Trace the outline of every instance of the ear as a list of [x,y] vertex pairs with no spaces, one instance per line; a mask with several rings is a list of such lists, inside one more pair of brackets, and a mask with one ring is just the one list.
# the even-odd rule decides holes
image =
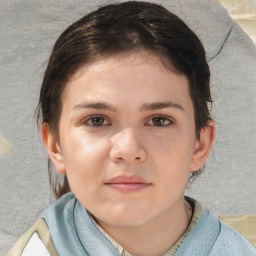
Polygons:
[[211,150],[215,135],[215,125],[213,121],[209,121],[208,126],[202,129],[200,133],[200,139],[197,140],[195,146],[191,163],[190,170],[191,171],[197,171],[201,168],[203,164],[206,160]]
[[66,172],[64,165],[63,156],[61,149],[61,148],[55,137],[48,124],[47,123],[43,123],[41,127],[41,134],[43,143],[45,147],[52,162],[59,173],[63,174],[67,173]]

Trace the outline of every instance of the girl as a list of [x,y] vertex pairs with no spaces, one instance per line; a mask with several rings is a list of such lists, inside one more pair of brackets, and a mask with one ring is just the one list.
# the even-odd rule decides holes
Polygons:
[[102,7],[79,20],[64,31],[55,44],[43,80],[38,108],[38,117],[41,124],[42,139],[51,161],[64,178],[62,182],[51,176],[51,181],[58,201],[44,212],[43,216],[17,243],[7,255],[89,255],[93,256],[110,255],[137,255],[141,256],[172,255],[256,255],[256,251],[250,243],[233,230],[221,222],[211,213],[192,198],[184,197],[184,193],[188,180],[197,176],[209,153],[214,139],[215,127],[209,111],[211,100],[209,84],[210,74],[203,47],[196,35],[177,17],[161,6],[149,3],[132,1]]

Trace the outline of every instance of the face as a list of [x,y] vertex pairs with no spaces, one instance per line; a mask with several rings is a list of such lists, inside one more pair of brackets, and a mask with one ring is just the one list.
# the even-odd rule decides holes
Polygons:
[[109,225],[126,227],[146,224],[165,216],[169,218],[179,213],[184,205],[184,192],[190,171],[198,170],[204,161],[206,156],[200,158],[201,143],[196,139],[194,113],[192,101],[189,92],[189,86],[187,78],[182,75],[178,75],[166,69],[158,57],[141,52],[128,55],[120,55],[104,59],[98,62],[83,67],[77,71],[67,84],[62,96],[62,110],[59,127],[59,142],[54,141],[53,137],[48,138],[48,151],[58,171],[67,175],[71,189],[86,209],[92,213],[99,222]]

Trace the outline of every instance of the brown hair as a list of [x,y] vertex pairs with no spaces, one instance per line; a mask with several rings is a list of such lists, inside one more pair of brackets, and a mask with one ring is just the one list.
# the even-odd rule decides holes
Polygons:
[[[70,76],[84,64],[94,62],[101,58],[126,52],[130,52],[142,49],[159,56],[168,61],[177,73],[186,75],[189,81],[190,87],[190,93],[194,107],[195,119],[196,135],[199,139],[201,129],[207,127],[208,123],[211,118],[208,107],[208,103],[212,103],[209,84],[210,78],[210,73],[205,55],[205,51],[199,39],[183,21],[163,7],[156,4],[145,2],[130,1],[122,3],[106,5],[86,15],[66,29],[60,36],[54,45],[44,76],[41,88],[39,101],[37,109],[37,118],[39,127],[42,123],[47,123],[58,141],[59,137],[58,128],[62,108],[61,95]],[[64,181],[62,185],[57,177],[52,177],[50,159],[49,162],[49,177],[56,197],[59,198],[70,190],[66,175]],[[192,176],[197,176],[201,170],[192,173]]]

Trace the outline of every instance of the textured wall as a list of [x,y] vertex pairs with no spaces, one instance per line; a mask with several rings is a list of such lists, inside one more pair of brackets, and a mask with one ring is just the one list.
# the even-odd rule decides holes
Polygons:
[[219,0],[219,1],[228,11],[231,16],[249,35],[252,40],[256,43],[256,0],[242,0],[244,1],[238,0]]
[[[40,137],[36,127],[33,112],[35,108],[44,67],[53,44],[60,32],[67,26],[92,8],[94,1],[77,0],[73,1],[45,0],[2,0],[0,4],[0,133],[3,137],[1,150],[2,154],[12,149],[11,153],[0,156],[0,255],[4,252],[31,224],[50,201],[50,194],[47,175],[46,155],[41,144]],[[216,120],[217,130],[216,142],[205,172],[192,186],[188,193],[196,198],[213,211],[220,214],[256,213],[255,193],[256,175],[256,124],[255,120],[256,108],[255,72],[256,55],[253,44],[243,33],[239,27],[232,27],[233,34],[227,35],[232,30],[218,22],[218,37],[212,33],[210,28],[200,35],[207,48],[210,65],[213,73],[212,80],[212,89],[215,101],[213,113]],[[204,19],[198,20],[197,12],[193,17],[192,7],[188,6],[183,8],[181,0],[179,4],[174,4],[174,10],[190,23],[195,30],[203,28]],[[222,49],[212,48],[211,44],[220,40],[225,43]],[[201,13],[210,9],[207,5],[209,1],[203,1]],[[173,1],[158,1],[168,6]],[[233,26],[231,20],[227,17],[227,24]],[[7,144],[6,140],[10,143],[11,147]]]

